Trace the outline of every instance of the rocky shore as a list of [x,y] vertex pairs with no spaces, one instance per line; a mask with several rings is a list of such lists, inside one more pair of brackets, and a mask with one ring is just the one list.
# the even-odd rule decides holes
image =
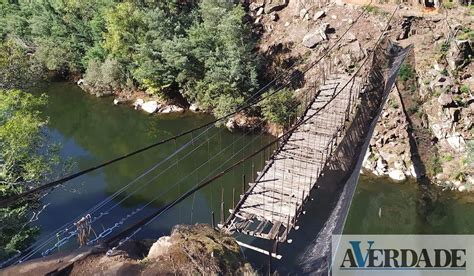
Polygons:
[[59,253],[40,259],[36,259],[14,266],[9,267],[1,271],[1,275],[113,275],[193,275],[197,273],[203,275],[256,275],[255,271],[242,255],[239,246],[233,238],[213,229],[209,225],[198,224],[194,225],[178,225],[174,227],[170,235],[162,237],[156,241],[149,240],[143,241],[128,241],[112,252],[107,252],[106,248],[96,247],[84,247],[69,253]]
[[[415,51],[412,65],[400,73],[399,85],[406,91],[392,91],[390,98],[379,121],[363,164],[365,171],[378,176],[387,176],[396,181],[403,181],[409,177],[418,178],[422,176],[419,172],[424,170],[432,182],[447,189],[462,191],[471,191],[474,187],[474,142],[473,138],[474,98],[474,79],[472,75],[474,66],[472,62],[474,46],[472,11],[464,6],[442,13],[421,13],[405,12],[400,20],[401,24],[397,39],[402,45],[415,44]],[[415,128],[407,123],[407,119],[411,121],[418,121],[421,128],[430,134],[424,140],[418,136],[418,144],[425,143],[429,148],[424,161],[424,168],[416,168],[412,161],[414,156],[420,154],[411,149],[408,132]],[[404,113],[403,102],[415,101]]]

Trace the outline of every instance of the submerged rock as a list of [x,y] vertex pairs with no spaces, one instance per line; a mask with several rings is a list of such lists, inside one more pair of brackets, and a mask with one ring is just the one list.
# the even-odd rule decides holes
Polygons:
[[184,111],[184,109],[178,106],[174,105],[170,105],[165,107],[159,112],[163,113],[167,113],[182,112]]

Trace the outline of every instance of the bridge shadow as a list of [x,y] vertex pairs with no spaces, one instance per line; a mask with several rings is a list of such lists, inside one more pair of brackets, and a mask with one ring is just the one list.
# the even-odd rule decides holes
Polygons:
[[[426,222],[429,215],[433,212],[438,196],[439,189],[429,180],[427,169],[425,164],[429,164],[430,157],[438,155],[436,147],[431,143],[431,135],[428,130],[429,126],[424,126],[421,119],[416,113],[411,110],[418,110],[419,106],[418,98],[421,96],[416,92],[420,90],[417,80],[413,77],[412,79],[397,82],[395,89],[399,98],[402,111],[407,121],[407,130],[412,163],[413,163],[420,191],[420,196],[417,202],[417,207],[418,215],[421,220]],[[406,62],[411,68],[415,68],[415,58],[413,50],[408,56]]]

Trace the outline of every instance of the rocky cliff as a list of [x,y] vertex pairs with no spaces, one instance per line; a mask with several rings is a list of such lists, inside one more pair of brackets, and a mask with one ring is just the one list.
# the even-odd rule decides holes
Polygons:
[[[379,121],[364,162],[364,172],[403,181],[408,178],[419,178],[426,175],[435,183],[447,188],[468,191],[474,183],[473,169],[474,149],[473,133],[474,91],[473,65],[474,9],[451,2],[440,7],[426,7],[422,5],[403,5],[395,15],[392,26],[387,34],[403,46],[414,44],[414,51],[409,61],[402,69],[399,80]],[[334,50],[340,54],[337,63],[339,67],[349,72],[364,58],[383,28],[390,14],[397,7],[391,3],[367,5],[368,1],[307,1],[303,0],[277,1],[254,0],[249,2],[249,14],[260,38],[259,51],[264,58],[268,68],[268,79],[272,78],[298,60],[313,60],[337,40],[353,22],[358,21],[345,36],[340,47]],[[317,72],[306,76],[295,89],[299,95],[311,89],[312,78],[317,77]],[[368,12],[357,21],[357,16],[365,8]]]

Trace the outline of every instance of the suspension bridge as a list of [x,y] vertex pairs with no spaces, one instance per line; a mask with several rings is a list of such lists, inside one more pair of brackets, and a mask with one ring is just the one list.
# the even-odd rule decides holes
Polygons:
[[[223,201],[221,207],[221,221],[216,227],[230,234],[238,233],[260,239],[273,241],[275,245],[289,241],[290,232],[298,228],[298,221],[304,213],[304,207],[320,186],[334,187],[337,197],[324,226],[318,234],[315,258],[327,260],[330,235],[341,233],[357,182],[361,163],[379,115],[398,74],[401,65],[410,49],[396,46],[386,38],[383,31],[374,47],[355,72],[348,73],[338,68],[337,54],[330,51],[339,46],[343,37],[357,21],[356,19],[344,33],[320,58],[309,64],[296,76],[291,73],[279,76],[280,84],[269,96],[278,92],[304,74],[316,76],[304,100],[304,107],[295,122],[279,137],[229,166],[216,168],[214,175],[209,175],[187,191],[147,216],[124,228],[125,223],[155,201],[161,194],[151,201],[128,214],[116,224],[100,233],[93,239],[88,240],[85,229],[103,217],[127,198],[122,199],[104,211],[98,212],[116,199],[139,180],[199,141],[200,137],[214,128],[214,124],[257,104],[264,99],[263,92],[276,85],[276,80],[268,83],[241,107],[235,111],[208,123],[93,167],[0,201],[0,207],[5,207],[33,194],[46,191],[75,178],[190,134],[192,138],[164,160],[160,161],[128,184],[80,216],[59,228],[55,232],[4,262],[2,266],[25,261],[39,253],[46,256],[75,237],[81,236],[82,244],[92,245],[100,243],[114,250],[128,240],[158,217],[202,189],[252,158],[276,146],[276,149],[240,197],[239,201],[228,211],[230,215],[226,218]],[[274,257],[281,258],[276,249],[267,250],[239,241],[240,245]],[[156,176],[137,189],[141,189],[153,182]],[[387,23],[388,27],[396,9]],[[200,165],[190,174],[200,170]],[[191,152],[180,158],[187,158]],[[52,244],[51,249],[43,249]],[[202,131],[193,137],[198,130]],[[120,228],[116,234],[110,235]]]

